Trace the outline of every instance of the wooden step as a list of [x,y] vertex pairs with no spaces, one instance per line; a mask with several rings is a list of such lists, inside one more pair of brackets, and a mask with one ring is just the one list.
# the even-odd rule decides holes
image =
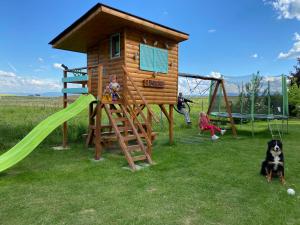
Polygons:
[[140,146],[138,145],[130,145],[132,146],[127,146],[127,150],[130,152],[140,152],[141,150]]
[[124,117],[116,117],[118,118],[114,118],[115,122],[123,122],[128,121],[128,119]]
[[146,160],[147,159],[145,155],[138,155],[140,156],[135,156],[133,157],[133,161],[139,161]]
[[113,113],[122,113],[124,112],[120,109],[111,109],[110,112]]
[[124,138],[124,141],[136,140],[138,138],[134,135],[130,135],[122,137]]
[[126,131],[131,134],[132,132],[133,134],[133,130],[129,127],[127,127],[119,126],[118,128],[121,133],[122,131],[122,133]]

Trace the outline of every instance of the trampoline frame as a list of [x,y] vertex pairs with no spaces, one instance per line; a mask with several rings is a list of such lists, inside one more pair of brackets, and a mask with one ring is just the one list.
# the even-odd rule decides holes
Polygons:
[[[282,114],[272,114],[271,111],[271,100],[270,83],[268,80],[268,93],[267,91],[268,97],[268,114],[256,114],[255,111],[254,107],[255,101],[255,94],[253,91],[251,98],[251,113],[245,114],[247,113],[242,113],[243,109],[243,105],[241,103],[241,110],[240,108],[241,113],[239,113],[231,112],[230,114],[226,112],[210,112],[209,115],[210,115],[221,118],[229,118],[231,117],[236,119],[240,119],[242,125],[242,120],[247,120],[251,121],[252,125],[252,136],[254,136],[254,121],[257,120],[267,120],[270,127],[270,121],[275,120],[281,120],[282,122],[282,132],[283,130],[283,126],[284,120],[286,120],[287,128],[286,130],[288,134],[288,123],[289,115],[288,106],[288,102],[287,85],[286,76],[282,75],[281,74],[282,96]],[[241,101],[243,101],[243,90],[241,93]],[[253,84],[255,75],[253,75],[251,83]],[[218,102],[218,107],[220,111],[220,102]]]

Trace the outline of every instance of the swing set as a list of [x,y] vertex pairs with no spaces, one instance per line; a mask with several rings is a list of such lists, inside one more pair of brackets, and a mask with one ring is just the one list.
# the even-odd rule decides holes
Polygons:
[[[179,78],[182,78],[179,81],[179,91],[181,92],[180,87],[185,87],[182,91],[184,95],[188,98],[193,98],[193,102],[200,104],[197,100],[201,100],[201,97],[205,96],[209,96],[209,104],[207,112],[209,116],[217,100],[220,101],[217,94],[221,92],[226,106],[226,111],[228,115],[229,122],[234,136],[237,136],[236,128],[234,122],[231,111],[231,108],[228,99],[223,78],[210,77],[201,75],[185,73],[179,73]],[[185,102],[186,108],[190,113],[191,108],[189,104]],[[178,109],[174,105],[174,109],[181,114]],[[203,109],[203,101],[202,99],[202,111]],[[188,89],[186,89],[187,85]]]

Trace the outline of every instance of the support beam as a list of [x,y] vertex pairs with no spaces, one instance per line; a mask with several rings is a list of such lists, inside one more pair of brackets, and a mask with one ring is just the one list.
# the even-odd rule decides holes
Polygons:
[[222,88],[225,102],[227,111],[230,121],[233,134],[236,138],[237,135],[236,129],[232,115],[231,109],[229,104],[227,94],[225,89],[224,80],[222,80],[221,83]]
[[94,116],[96,115],[96,113],[95,111],[95,115],[92,114],[94,114],[94,110],[96,111],[96,109],[95,110],[93,106],[94,106],[94,102],[91,102],[89,105],[89,126],[88,135],[86,141],[86,147],[88,147],[91,143],[92,145],[92,143],[94,136],[94,130],[95,129],[91,128],[95,126],[95,120]]
[[212,107],[215,101],[217,93],[220,83],[220,81],[217,81],[215,88],[213,92],[213,94],[208,108],[207,115],[209,115],[211,113]]
[[167,119],[170,124],[170,118],[168,113],[164,105],[159,105],[160,108],[162,112],[163,112]]
[[172,144],[174,143],[174,122],[173,115],[174,105],[169,105],[169,119],[170,117],[169,124],[169,143]]
[[101,137],[101,129],[102,111],[102,103],[101,105],[99,101],[96,106],[97,107],[96,120],[95,137],[95,160],[99,160],[101,157],[102,150]]
[[[68,135],[68,131],[67,122],[64,122],[63,125],[63,148],[66,148],[68,143],[67,137]],[[63,108],[66,108],[67,106],[67,93],[64,93],[63,96]],[[68,71],[64,70],[63,75],[64,78],[67,78],[67,72]],[[65,81],[63,84],[64,89],[67,89],[67,84]]]
[[102,110],[103,104],[101,104],[102,94],[102,77],[103,67],[100,63],[97,68],[98,68],[98,72],[97,74],[98,78],[97,87],[97,97],[96,114],[96,119],[95,138],[95,160],[99,160],[101,157],[102,150],[101,135]]
[[151,145],[148,145],[147,148],[147,152],[150,156],[151,158],[152,154],[152,140],[153,142],[152,137],[152,115],[150,111],[148,109],[147,112],[147,135],[149,140],[151,141]]
[[100,102],[102,98],[102,79],[103,71],[103,67],[100,63],[98,66],[98,79],[97,90],[98,88],[97,93],[97,98]]

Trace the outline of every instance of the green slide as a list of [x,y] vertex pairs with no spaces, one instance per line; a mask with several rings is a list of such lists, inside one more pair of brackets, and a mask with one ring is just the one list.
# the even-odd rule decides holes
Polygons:
[[95,99],[93,95],[81,95],[75,102],[71,104],[66,108],[61,110],[50,116],[41,122],[27,135],[17,144],[11,149],[0,156],[0,172],[14,165],[23,159],[35,149],[49,134],[64,122],[72,118],[77,115],[81,112],[88,106],[90,102],[94,101]]

